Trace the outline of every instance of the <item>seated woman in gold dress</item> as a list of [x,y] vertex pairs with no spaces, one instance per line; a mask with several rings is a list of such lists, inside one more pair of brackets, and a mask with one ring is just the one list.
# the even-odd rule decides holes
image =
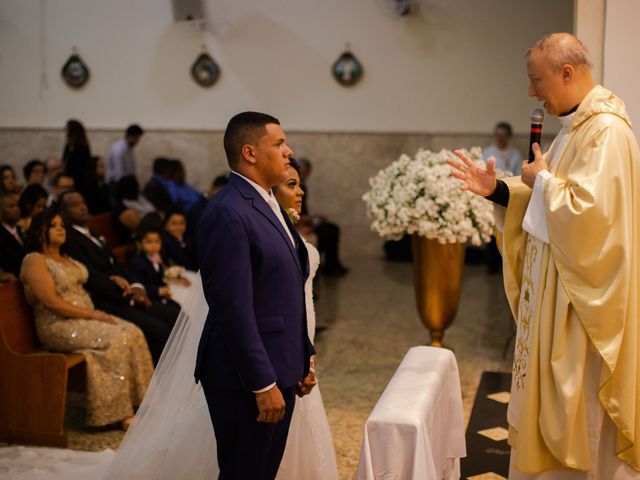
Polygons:
[[27,236],[27,248],[30,253],[24,258],[20,275],[27,299],[33,305],[37,334],[44,347],[53,351],[82,353],[86,359],[87,381],[87,426],[102,426],[121,422],[124,429],[128,428],[134,413],[134,407],[140,405],[153,372],[152,360],[142,331],[135,325],[95,309],[89,295],[83,288],[88,276],[87,267],[64,254],[66,231],[62,217],[54,210],[48,209],[33,217]]

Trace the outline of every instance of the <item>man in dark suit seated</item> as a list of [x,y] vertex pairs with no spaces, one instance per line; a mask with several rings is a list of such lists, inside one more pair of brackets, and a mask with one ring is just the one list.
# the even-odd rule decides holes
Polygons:
[[26,252],[24,246],[24,238],[23,233],[17,225],[21,215],[18,203],[18,194],[14,193],[5,193],[0,195],[0,268],[5,274],[6,279],[15,280],[19,277],[21,265]]
[[156,364],[159,358],[179,312],[176,308],[151,301],[141,284],[136,284],[129,271],[123,266],[118,264],[110,248],[100,236],[86,228],[90,217],[87,206],[81,194],[73,189],[60,195],[59,204],[67,229],[66,248],[71,256],[85,265],[90,273],[85,287],[91,295],[95,307],[134,323],[144,331],[150,351]]
[[173,200],[166,185],[167,185],[171,171],[171,161],[163,157],[157,157],[153,163],[153,174],[151,178],[144,187],[143,194],[154,206],[158,211],[165,212],[173,205]]

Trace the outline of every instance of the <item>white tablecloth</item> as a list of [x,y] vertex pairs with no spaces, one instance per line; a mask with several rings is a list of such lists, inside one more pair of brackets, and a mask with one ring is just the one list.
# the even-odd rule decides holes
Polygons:
[[458,367],[454,354],[447,349],[421,346],[410,349],[384,391],[366,423],[357,475],[357,480],[425,480],[456,479],[460,477],[459,458],[466,456],[463,411]]

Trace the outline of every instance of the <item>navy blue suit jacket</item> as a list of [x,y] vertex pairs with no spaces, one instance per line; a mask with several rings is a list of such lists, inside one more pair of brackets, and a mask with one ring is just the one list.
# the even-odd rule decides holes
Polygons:
[[23,241],[23,243],[19,243],[7,229],[0,225],[0,268],[6,272],[12,273],[19,278],[23,258],[27,254],[24,245],[24,236],[18,228],[18,234]]
[[143,284],[150,299],[155,300],[162,300],[158,293],[160,287],[168,286],[164,280],[164,269],[161,265],[160,269],[156,272],[151,261],[144,252],[138,251],[129,262],[129,271],[133,274],[137,281]]
[[[131,283],[139,281],[133,278],[129,270],[117,263],[116,259],[109,245],[101,241],[101,247],[71,226],[69,221],[66,228],[67,232],[65,247],[70,256],[82,263],[88,268],[89,276],[84,288],[94,297],[103,299],[117,305],[128,304],[129,299],[122,296],[122,290],[111,280],[109,276],[117,275],[121,276]],[[91,232],[93,236],[99,239],[99,234]]]
[[168,261],[168,265],[178,265],[192,271],[198,271],[197,260],[195,257],[195,253],[185,238],[182,245],[180,241],[167,232],[164,231],[162,241],[162,257]]
[[232,174],[228,185],[209,201],[202,214],[197,231],[199,250],[198,256],[205,297],[209,306],[209,311],[200,341],[196,362],[195,377],[197,382],[202,376],[207,388],[225,390],[242,389],[256,391],[276,382],[281,389],[295,385],[308,374],[310,356],[315,353],[307,332],[304,287],[309,271],[307,250],[297,232],[284,212],[285,221],[296,242],[295,247],[273,211],[253,186],[237,175]]

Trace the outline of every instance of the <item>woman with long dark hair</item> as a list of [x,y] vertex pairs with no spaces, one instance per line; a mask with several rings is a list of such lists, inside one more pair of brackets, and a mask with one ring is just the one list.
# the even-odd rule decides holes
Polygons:
[[63,153],[62,159],[65,171],[70,176],[74,178],[74,184],[76,189],[86,197],[86,193],[90,193],[92,186],[96,184],[96,160],[92,155],[84,126],[77,120],[72,119],[67,121],[66,128],[66,142]]
[[9,165],[0,165],[0,193],[5,194],[11,193],[15,193],[19,191],[19,187],[17,181],[16,175],[14,169]]
[[86,358],[87,390],[87,412],[86,423],[90,426],[102,426],[120,422],[125,430],[130,424],[135,409],[142,401],[153,372],[151,356],[143,333],[137,326],[95,308],[89,295],[83,286],[89,276],[85,265],[65,255],[66,230],[63,219],[56,209],[47,209],[34,217],[28,232],[26,244],[29,252],[23,261],[20,277],[24,285],[26,298],[33,306],[38,338],[45,348],[55,351],[82,353]]
[[41,184],[33,184],[31,185],[27,185],[20,195],[19,200],[19,206],[21,213],[21,217],[17,225],[24,231],[27,231],[29,227],[33,217],[45,209],[48,197],[48,193]]

